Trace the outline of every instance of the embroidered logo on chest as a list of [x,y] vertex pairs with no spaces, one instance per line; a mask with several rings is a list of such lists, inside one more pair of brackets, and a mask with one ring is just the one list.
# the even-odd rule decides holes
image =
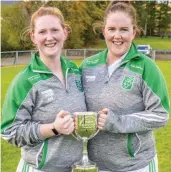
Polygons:
[[83,89],[82,84],[80,80],[75,80],[76,85],[78,89],[82,92],[83,92]]
[[134,76],[126,75],[125,75],[123,80],[122,83],[122,88],[128,90],[132,89],[132,88],[135,78]]
[[85,76],[86,82],[91,82],[95,81],[96,77],[97,76],[89,76],[87,75]]

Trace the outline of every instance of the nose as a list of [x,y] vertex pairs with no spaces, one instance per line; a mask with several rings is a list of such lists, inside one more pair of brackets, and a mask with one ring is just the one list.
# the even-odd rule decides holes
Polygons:
[[119,30],[116,30],[113,35],[114,38],[121,38],[121,34]]
[[53,36],[51,32],[47,32],[46,39],[48,40],[52,40],[53,38]]

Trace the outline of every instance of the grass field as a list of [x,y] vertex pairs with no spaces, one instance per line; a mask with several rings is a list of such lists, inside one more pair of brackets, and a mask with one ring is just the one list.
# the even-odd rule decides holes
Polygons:
[[[158,154],[159,164],[159,172],[171,172],[171,119],[170,119],[167,125],[163,128],[159,129],[155,131],[156,142]],[[18,162],[20,158],[20,149],[12,146],[13,145],[7,144],[3,139],[2,141],[2,154],[1,152],[2,160],[2,166],[1,168],[2,172],[14,172],[16,169]],[[1,99],[2,105],[8,87],[11,81],[14,77],[24,66],[15,66],[11,67],[5,67],[1,68],[1,73],[2,77],[1,82]],[[167,84],[169,91],[170,99],[171,101],[171,61],[157,61],[156,63],[158,64],[166,79]],[[171,115],[171,110],[170,113]]]
[[[166,37],[163,39],[162,39],[159,37],[152,37],[144,38],[146,37],[141,38],[137,37],[134,41],[134,42],[136,45],[141,44],[149,44],[152,48],[154,50],[171,50],[171,39],[169,39]],[[97,44],[93,44],[92,46],[89,46],[89,48],[95,48],[100,49],[106,47],[105,42],[104,40],[99,40]]]

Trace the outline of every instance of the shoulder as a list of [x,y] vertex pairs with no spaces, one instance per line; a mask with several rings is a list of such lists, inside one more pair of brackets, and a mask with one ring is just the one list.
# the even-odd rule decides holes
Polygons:
[[28,81],[27,80],[27,79],[31,72],[30,67],[30,65],[27,66],[18,73],[15,77],[12,82],[14,85],[21,84]]
[[68,59],[64,57],[61,58],[64,60],[64,61],[67,67],[72,68],[78,68],[76,64],[77,63],[75,63],[71,60]]
[[106,48],[105,50],[95,55],[89,57],[84,60],[83,59],[82,65],[81,63],[82,68],[93,67],[101,65],[106,64],[107,51],[108,51]]
[[62,61],[62,63],[64,63],[67,69],[68,68],[69,69],[69,73],[80,74],[80,72],[78,66],[76,65],[77,64],[72,61],[64,57],[61,57]]
[[13,94],[17,94],[21,93],[20,94],[24,92],[28,92],[32,86],[32,85],[29,80],[33,76],[35,75],[34,72],[33,73],[30,67],[30,65],[27,66],[22,70],[18,73],[12,81],[8,89],[8,92],[11,92]]
[[144,72],[148,72],[152,74],[153,74],[154,71],[155,73],[161,70],[159,68],[156,63],[156,62],[149,57],[143,54],[141,54],[140,56],[140,60],[139,58],[140,62],[138,63],[142,64],[143,68],[144,68]]
[[160,71],[160,70],[154,61],[149,57],[141,53],[139,53],[135,56],[137,57],[132,58],[127,64],[126,66],[132,71],[135,72],[142,74],[142,75],[149,72],[150,74],[150,72],[155,73],[159,71]]

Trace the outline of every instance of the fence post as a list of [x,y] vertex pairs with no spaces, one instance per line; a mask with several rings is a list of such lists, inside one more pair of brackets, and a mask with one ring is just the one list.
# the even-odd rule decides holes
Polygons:
[[84,49],[84,60],[86,57],[86,49]]
[[18,64],[18,51],[16,51],[16,54],[13,64],[14,65]]
[[152,58],[155,62],[156,55],[156,51],[154,49],[152,52]]

